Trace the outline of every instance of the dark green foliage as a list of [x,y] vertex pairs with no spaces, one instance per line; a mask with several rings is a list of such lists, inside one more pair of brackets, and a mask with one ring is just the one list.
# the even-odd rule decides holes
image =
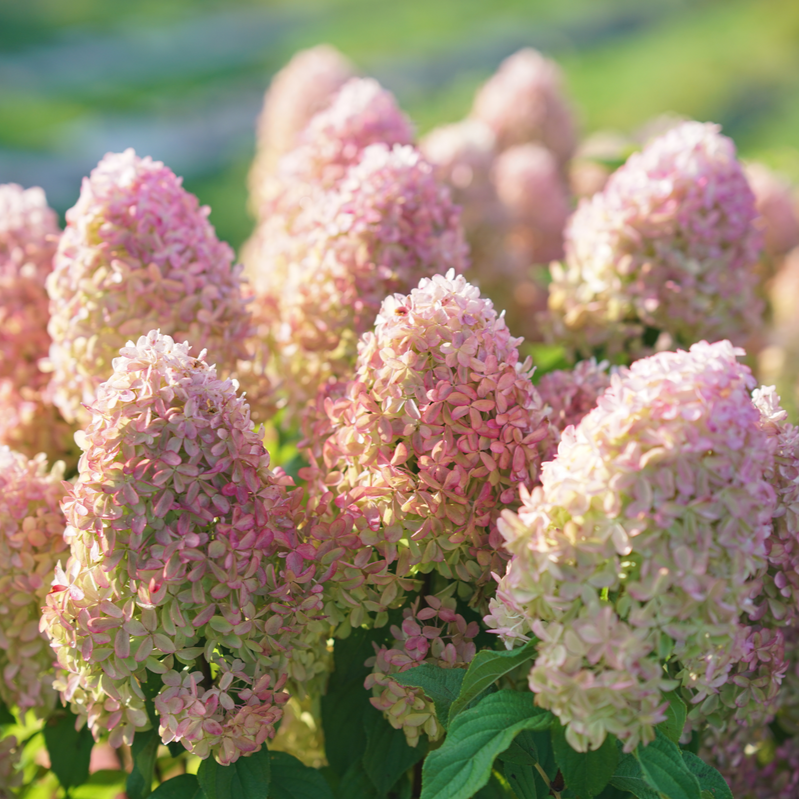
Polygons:
[[[43,731],[52,769],[62,786],[67,789],[81,785],[89,778],[89,763],[94,742],[89,729],[85,726],[79,731],[75,729],[77,718],[69,709],[59,709],[51,717],[46,724]],[[130,799],[138,799],[134,795]]]

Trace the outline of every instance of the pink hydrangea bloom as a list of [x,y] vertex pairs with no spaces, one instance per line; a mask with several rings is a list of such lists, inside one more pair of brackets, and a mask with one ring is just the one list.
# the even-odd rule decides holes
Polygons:
[[[352,167],[335,191],[324,193],[304,210],[304,239],[287,241],[291,251],[280,254],[286,261],[263,274],[263,308],[270,308],[271,328],[267,334],[274,359],[274,381],[288,399],[289,407],[299,409],[328,378],[348,375],[354,365],[358,336],[371,328],[385,295],[415,287],[420,279],[452,268],[459,272],[467,265],[467,251],[457,209],[445,187],[436,182],[432,168],[413,147],[376,144],[364,149],[359,163]],[[270,277],[276,279],[267,289],[264,285]]]
[[17,793],[13,789],[22,785],[23,774],[20,768],[21,751],[16,736],[4,736],[0,741],[0,799],[15,799]]
[[25,189],[14,184],[0,185],[0,442],[30,456],[42,451],[56,458],[69,449],[70,431],[45,395],[49,377],[39,367],[39,361],[47,356],[51,340],[47,332],[49,301],[45,287],[60,233],[56,214],[47,205],[44,193],[40,188]]
[[759,223],[764,233],[765,247],[766,253],[773,258],[779,258],[799,244],[799,218],[797,202],[792,186],[787,180],[761,163],[750,163],[745,166],[745,174],[755,196],[757,210],[760,216]]
[[587,354],[601,346],[612,352],[626,350],[634,355],[645,352],[660,332],[662,345],[689,345],[700,339],[728,338],[741,343],[760,325],[763,307],[755,292],[761,235],[754,224],[757,217],[754,195],[736,158],[733,142],[720,134],[717,125],[685,122],[656,139],[611,176],[603,191],[581,204],[567,226],[565,264],[553,266],[549,302],[553,338]]
[[391,631],[394,638],[391,647],[374,645],[376,656],[366,662],[373,667],[373,672],[366,677],[365,688],[373,692],[372,705],[381,711],[395,729],[402,729],[410,746],[417,746],[421,733],[425,732],[430,740],[437,740],[444,734],[444,727],[436,715],[434,703],[426,697],[423,689],[401,685],[391,677],[425,662],[443,668],[465,668],[475,656],[476,648],[472,640],[480,630],[477,622],[467,623],[463,616],[456,613],[456,600],[428,595],[425,599],[426,607],[419,609],[419,597],[403,612],[402,627],[392,626]]
[[23,716],[30,709],[42,717],[54,706],[56,695],[51,686],[54,657],[47,638],[39,633],[40,608],[45,602],[56,563],[68,546],[63,537],[65,522],[59,504],[64,494],[63,463],[58,463],[48,473],[44,454],[40,454],[31,460],[3,445],[0,449],[0,675],[0,698],[9,706],[16,705]]
[[257,215],[264,203],[264,186],[273,173],[280,158],[295,147],[301,133],[314,116],[328,107],[338,91],[354,74],[354,67],[342,54],[330,45],[320,45],[295,54],[286,66],[275,75],[265,96],[263,108],[258,121],[256,154],[249,176],[252,209]]
[[761,587],[769,565],[768,549],[777,499],[770,482],[777,440],[765,428],[750,393],[755,383],[748,369],[735,360],[742,353],[727,342],[699,343],[686,352],[662,353],[639,361],[613,377],[595,409],[563,433],[556,458],[542,466],[542,486],[526,496],[518,516],[506,511],[499,525],[512,558],[486,620],[510,646],[534,633],[541,641],[529,681],[538,704],[552,710],[567,727],[567,739],[578,751],[597,748],[609,732],[624,740],[627,751],[652,739],[666,708],[661,692],[680,686],[691,705],[691,722],[710,718],[719,726],[734,717],[740,722],[754,722],[772,709],[786,666],[781,620],[761,599]]
[[[397,294],[384,300],[373,333],[365,334],[360,343],[355,378],[323,401],[324,420],[314,428],[318,438],[308,442],[312,468],[306,472],[317,494],[355,518],[363,517],[368,527],[360,531],[360,540],[387,564],[398,561],[391,574],[401,576],[433,570],[462,583],[462,593],[479,604],[491,570],[497,570],[503,561],[496,521],[502,508],[516,503],[520,486],[531,486],[537,482],[541,455],[551,431],[541,399],[530,381],[531,362],[519,363],[518,342],[478,290],[453,272],[424,280],[407,296]],[[367,580],[383,579],[384,572],[369,573]]]
[[492,172],[496,156],[495,136],[489,126],[479,120],[468,119],[436,128],[419,141],[419,150],[434,167],[438,180],[449,186],[454,202],[462,208],[461,220],[470,250],[471,267],[466,277],[481,286],[484,280],[508,272],[504,253],[507,224],[505,210],[499,200],[494,184]]
[[52,338],[50,353],[54,401],[68,421],[88,422],[89,413],[81,403],[92,404],[98,385],[110,376],[113,359],[129,337],[142,335],[156,326],[180,340],[190,340],[207,349],[210,357],[224,371],[234,367],[237,359],[245,355],[243,343],[251,327],[241,292],[241,267],[233,265],[232,249],[218,240],[208,217],[209,209],[181,187],[181,180],[160,162],[137,157],[131,148],[121,154],[108,154],[83,182],[79,202],[67,212],[67,224],[55,258],[55,268],[47,282],[52,314],[48,329]]
[[571,425],[577,425],[597,404],[598,399],[610,385],[611,379],[608,361],[598,363],[594,358],[579,362],[570,370],[556,370],[542,376],[537,385],[542,401],[551,407],[552,411],[550,417],[554,426],[561,432]]
[[121,349],[111,379],[99,387],[85,435],[78,480],[64,501],[71,555],[64,567],[58,566],[42,621],[63,670],[55,686],[97,736],[108,730],[115,747],[149,724],[142,685],[161,674],[162,687],[155,699],[163,741],[179,740],[193,753],[228,763],[259,748],[272,735],[286,697],[280,690],[288,677],[302,684],[323,667],[326,626],[322,621],[321,588],[315,581],[314,548],[300,541],[300,496],[284,473],[269,470],[269,456],[251,422],[247,404],[235,394],[235,384],[218,379],[214,368],[189,355],[189,346],[154,331]]
[[531,142],[540,143],[555,154],[559,162],[563,163],[568,160],[574,150],[576,135],[573,114],[564,92],[562,74],[558,65],[530,47],[519,51],[505,60],[494,75],[477,92],[470,116],[488,124],[495,132],[500,149]]

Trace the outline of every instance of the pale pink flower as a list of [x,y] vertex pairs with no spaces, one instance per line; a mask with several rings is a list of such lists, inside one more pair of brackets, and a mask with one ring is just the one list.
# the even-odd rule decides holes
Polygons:
[[760,216],[758,223],[764,233],[765,252],[772,258],[778,258],[784,255],[799,244],[799,217],[797,203],[793,188],[787,179],[760,163],[752,162],[745,165],[745,174],[755,196],[757,210]]
[[551,337],[588,356],[601,347],[611,354],[623,352],[632,357],[673,344],[687,346],[703,338],[714,339],[727,337],[740,344],[762,325],[762,303],[755,294],[761,235],[754,223],[757,217],[754,195],[735,156],[734,142],[720,134],[717,125],[685,122],[656,139],[611,176],[603,191],[582,202],[567,225],[564,264],[553,264],[549,298]]
[[108,730],[115,747],[149,725],[142,686],[151,675],[164,675],[156,701],[163,740],[179,740],[202,758],[212,752],[224,764],[260,747],[280,716],[281,690],[287,678],[304,684],[326,667],[324,642],[328,632],[316,577],[315,549],[300,538],[301,498],[285,473],[269,470],[269,456],[251,422],[247,404],[236,394],[234,382],[219,380],[214,368],[188,354],[189,346],[154,331],[121,349],[111,379],[99,386],[84,439],[78,479],[63,502],[72,554],[64,567],[58,566],[41,625],[51,638],[62,671],[55,685],[77,714],[86,719],[96,738]]
[[244,343],[251,324],[241,293],[241,266],[233,266],[233,254],[229,246],[219,241],[208,219],[209,209],[198,205],[197,199],[182,188],[180,179],[161,163],[137,157],[131,148],[121,154],[108,154],[83,182],[80,199],[67,213],[67,225],[55,257],[55,267],[47,282],[52,314],[48,328],[52,341],[50,356],[54,401],[68,421],[88,422],[89,414],[81,405],[92,403],[99,384],[111,375],[113,359],[130,336],[140,336],[156,326],[180,340],[190,340],[208,349],[210,358],[224,372],[234,368],[237,359],[245,355]]
[[31,460],[3,445],[0,449],[0,676],[0,698],[9,706],[17,706],[22,716],[30,709],[42,718],[54,707],[56,695],[51,686],[54,657],[47,638],[39,633],[40,610],[49,591],[54,567],[67,548],[63,535],[65,523],[59,504],[64,494],[63,463],[58,463],[48,472],[45,457],[42,453]]
[[280,158],[295,147],[302,132],[313,117],[328,107],[338,91],[354,74],[353,64],[331,45],[319,45],[296,53],[287,65],[274,76],[265,97],[262,111],[258,119],[256,141],[256,152],[249,176],[249,184],[252,210],[258,215],[264,203],[264,187],[273,173]]
[[784,613],[763,600],[777,499],[771,482],[777,443],[750,394],[755,382],[729,342],[697,343],[687,352],[659,353],[615,374],[596,408],[563,432],[556,458],[542,466],[542,486],[524,494],[520,514],[504,513],[499,526],[512,557],[486,620],[510,645],[533,632],[542,642],[529,680],[538,704],[551,709],[567,727],[570,744],[581,751],[599,746],[609,732],[624,740],[627,751],[652,739],[666,707],[659,693],[679,686],[691,705],[689,717],[696,725],[711,716],[715,723],[755,723],[773,709],[786,666],[783,631]]
[[395,625],[390,628],[394,639],[390,647],[374,645],[376,655],[365,664],[373,666],[373,672],[366,677],[365,688],[372,691],[371,704],[381,711],[394,728],[403,730],[409,745],[415,747],[422,733],[427,734],[429,740],[437,740],[444,734],[445,720],[437,719],[434,703],[427,697],[422,689],[403,685],[391,677],[424,663],[447,669],[467,667],[477,651],[472,640],[480,630],[477,622],[467,623],[463,616],[455,612],[457,602],[453,599],[428,596],[424,598],[426,606],[420,609],[418,596],[411,606],[403,610],[403,621],[400,628]]
[[553,152],[560,163],[565,163],[573,153],[576,137],[574,116],[564,91],[562,73],[558,65],[533,49],[526,47],[505,60],[496,72],[477,92],[470,116],[488,124],[496,135],[500,150],[517,144],[539,143]]

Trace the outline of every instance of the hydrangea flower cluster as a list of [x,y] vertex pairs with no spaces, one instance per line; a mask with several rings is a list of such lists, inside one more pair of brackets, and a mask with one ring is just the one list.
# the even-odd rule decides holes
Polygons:
[[44,192],[39,188],[24,189],[16,184],[0,185],[0,333],[0,442],[31,456],[43,450],[54,457],[68,448],[69,430],[45,395],[49,378],[39,367],[39,361],[47,356],[51,344],[47,329],[49,301],[45,287],[60,233],[56,214],[48,207]]
[[424,663],[428,663],[443,668],[465,668],[474,657],[476,650],[473,640],[480,630],[477,622],[468,622],[457,612],[455,599],[426,596],[426,607],[419,608],[419,597],[403,613],[402,627],[392,626],[391,631],[394,638],[391,647],[375,645],[376,656],[366,663],[373,666],[373,672],[366,678],[365,688],[373,692],[372,705],[382,712],[395,729],[402,729],[410,746],[416,747],[422,732],[432,741],[438,740],[444,734],[444,728],[436,716],[434,703],[426,697],[423,690],[398,683],[392,676]]
[[574,150],[576,133],[572,110],[564,94],[562,73],[557,64],[530,47],[519,51],[505,60],[495,74],[480,89],[475,97],[471,116],[488,124],[496,135],[499,149],[503,150],[514,145],[528,143],[540,143],[553,153],[560,163],[566,163]]
[[18,768],[21,752],[16,737],[12,735],[0,738],[0,799],[16,799],[16,793],[13,789],[22,785],[23,774]]
[[301,406],[331,376],[345,376],[355,362],[357,337],[371,328],[385,295],[415,286],[420,279],[452,268],[461,273],[467,263],[467,252],[456,206],[452,203],[448,191],[435,180],[432,168],[413,147],[370,145],[336,191],[319,196],[319,202],[306,212],[313,225],[305,239],[303,256],[293,263],[282,285],[273,287],[272,299],[278,313],[273,323],[277,372],[293,406]]
[[784,255],[799,244],[799,205],[789,182],[763,164],[757,163],[750,163],[745,166],[745,174],[755,196],[757,210],[760,216],[760,225],[764,233],[765,252],[772,258],[778,258]]
[[318,421],[307,454],[313,466],[307,473],[318,496],[331,492],[337,508],[365,518],[368,528],[360,538],[388,563],[398,560],[394,573],[399,576],[436,569],[444,577],[463,582],[464,592],[477,604],[481,599],[480,587],[504,561],[496,520],[502,508],[516,503],[519,488],[537,483],[541,457],[552,435],[545,408],[530,380],[531,362],[519,362],[518,343],[479,290],[451,271],[422,281],[408,296],[395,295],[384,300],[373,333],[366,333],[360,341],[356,377],[323,403],[324,418]]
[[40,608],[45,602],[56,563],[67,547],[64,537],[64,515],[58,506],[63,496],[63,463],[58,463],[48,472],[44,453],[31,460],[3,445],[0,449],[0,675],[0,698],[9,706],[17,705],[22,716],[31,709],[41,717],[54,707],[55,695],[47,675],[52,672],[54,657],[47,638],[39,633]]
[[567,226],[565,264],[553,266],[549,301],[553,338],[587,354],[603,346],[610,354],[625,347],[634,355],[647,351],[662,334],[658,346],[674,343],[685,346],[703,338],[728,338],[740,343],[761,324],[762,306],[755,293],[761,234],[753,223],[757,217],[754,195],[735,156],[733,141],[721,135],[717,125],[686,121],[655,140],[611,176],[604,190],[589,200],[583,200]]
[[354,74],[354,67],[342,54],[330,45],[319,45],[296,54],[285,67],[276,74],[264,99],[263,109],[257,123],[256,153],[249,175],[249,186],[253,211],[258,215],[264,204],[263,192],[281,157],[295,147],[302,132],[313,117],[328,107],[338,91]]
[[578,425],[583,417],[596,407],[598,399],[610,385],[611,379],[608,361],[598,363],[594,358],[579,362],[570,370],[555,370],[542,376],[537,385],[538,390],[543,402],[551,408],[551,420],[556,429],[561,432],[571,425]]
[[54,401],[68,421],[88,422],[90,414],[81,404],[92,404],[97,388],[110,374],[112,360],[130,336],[143,334],[157,326],[170,335],[208,349],[209,355],[223,372],[234,367],[238,358],[245,356],[244,341],[251,327],[241,291],[241,266],[233,266],[233,253],[228,245],[219,241],[208,219],[209,208],[198,206],[197,198],[185,191],[172,171],[159,162],[137,157],[131,148],[120,154],[108,154],[84,181],[78,203],[67,212],[67,222],[47,284],[52,314],[48,328],[52,341],[50,355]]
[[121,349],[112,377],[98,388],[83,446],[78,479],[64,501],[71,555],[65,566],[58,565],[41,624],[51,638],[62,672],[55,685],[77,713],[87,720],[96,738],[108,730],[112,745],[129,742],[135,730],[149,728],[144,689],[160,685],[155,701],[163,741],[179,741],[203,759],[212,752],[223,765],[257,749],[272,734],[287,696],[280,692],[288,677],[302,684],[323,667],[325,627],[322,619],[321,585],[315,584],[314,548],[300,540],[300,494],[289,490],[292,480],[280,471],[269,471],[269,456],[251,422],[247,404],[235,394],[235,384],[218,379],[215,369],[189,355],[189,346],[154,331]]
[[556,458],[543,466],[541,487],[526,495],[519,515],[504,513],[501,528],[512,558],[486,620],[510,646],[534,633],[541,641],[528,681],[539,705],[551,709],[567,727],[567,740],[578,752],[599,747],[609,732],[623,738],[627,752],[651,739],[667,708],[661,693],[680,686],[693,706],[688,718],[753,722],[770,710],[786,668],[780,615],[759,599],[769,562],[769,539],[778,501],[769,480],[777,447],[749,393],[755,384],[748,368],[735,361],[743,352],[725,342],[694,344],[689,352],[663,353],[641,360],[611,379],[611,386],[578,425],[564,430]]

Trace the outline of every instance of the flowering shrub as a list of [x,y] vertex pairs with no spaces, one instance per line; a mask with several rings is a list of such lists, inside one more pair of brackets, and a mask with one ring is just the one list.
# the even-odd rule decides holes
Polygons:
[[[531,49],[515,54],[478,92],[469,119],[434,130],[415,148],[412,126],[391,95],[330,47],[299,54],[275,79],[264,104],[249,191],[257,226],[243,253],[247,279],[195,200],[166,166],[132,153],[108,154],[87,179],[62,235],[39,190],[0,189],[0,797],[126,795],[128,799],[362,799],[654,799],[732,799],[726,777],[743,799],[792,798],[799,779],[799,431],[774,387],[758,385],[731,340],[746,341],[761,364],[789,361],[796,316],[792,256],[773,280],[768,331],[756,296],[767,267],[778,263],[789,197],[753,176],[754,194],[729,142],[714,125],[660,118],[647,127],[662,134],[613,173],[613,158],[645,137],[616,137],[598,176],[607,185],[570,217],[569,179],[587,189],[570,159],[577,139],[557,66]],[[549,284],[549,314],[533,313]],[[83,452],[74,474],[68,438]],[[48,469],[43,451],[68,460]],[[772,260],[759,261],[764,230]],[[565,369],[577,352],[590,358]]]

